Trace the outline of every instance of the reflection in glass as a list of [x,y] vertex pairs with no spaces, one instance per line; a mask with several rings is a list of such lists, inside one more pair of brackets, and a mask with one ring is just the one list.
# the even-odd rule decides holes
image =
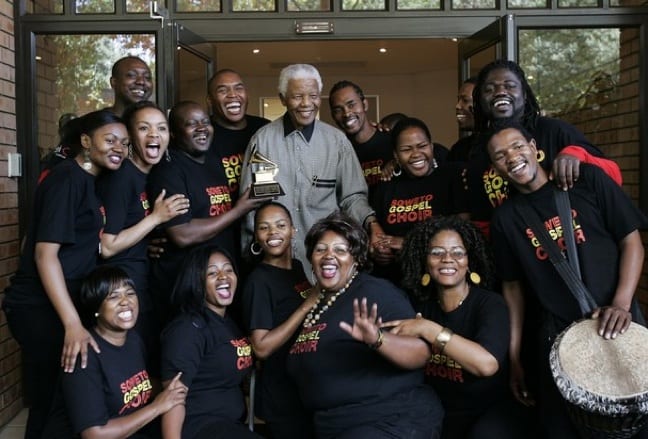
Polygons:
[[110,14],[115,12],[115,4],[114,0],[76,0],[76,14],[94,14],[98,13],[101,14],[106,13]]
[[176,7],[176,12],[221,12],[221,4],[220,0],[177,0]]
[[469,66],[469,77],[476,77],[481,69],[488,64],[497,58],[497,45],[493,45],[483,49],[470,57],[468,60]]
[[452,0],[451,4],[453,9],[494,9],[498,6],[496,0]]
[[548,8],[547,0],[508,0],[506,5],[510,8]]
[[63,0],[29,0],[26,2],[25,9],[27,14],[63,14]]
[[598,0],[558,0],[558,8],[581,7],[598,7]]
[[570,29],[548,30],[525,30],[519,31],[519,60],[525,71],[530,84],[538,98],[542,109],[549,115],[558,115],[589,104],[594,95],[603,86],[599,79],[603,76],[608,77],[610,82],[616,82],[619,74],[619,59],[620,29]]
[[84,114],[94,110],[113,105],[113,92],[110,86],[111,67],[115,61],[127,55],[139,56],[147,63],[155,77],[155,36],[149,34],[127,35],[82,35],[36,35],[36,76],[38,127],[38,141],[41,157],[57,144],[57,119],[64,113]]
[[646,6],[648,5],[648,1],[644,0],[610,0],[610,6],[617,7],[619,6],[624,7],[633,7]]
[[286,9],[289,11],[328,11],[332,10],[330,0],[286,0]]
[[[148,13],[150,10],[150,0],[126,0],[126,13]],[[158,3],[164,6],[164,0]]]
[[387,10],[387,5],[385,0],[342,0],[342,10]]
[[440,0],[396,0],[396,9],[401,10],[414,10],[435,9],[437,10],[441,8],[441,4]]
[[257,11],[262,12],[267,11],[271,12],[276,11],[276,4],[275,0],[232,0],[232,10],[236,12],[240,12]]
[[209,76],[209,65],[207,60],[198,54],[179,45],[177,64],[182,67],[178,71],[178,76],[176,80],[176,95],[177,101],[189,100],[197,102],[204,102],[205,98],[205,92]]

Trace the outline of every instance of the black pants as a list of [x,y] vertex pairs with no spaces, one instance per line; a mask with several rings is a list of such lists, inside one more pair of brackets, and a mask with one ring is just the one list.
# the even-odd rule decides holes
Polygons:
[[20,306],[8,306],[4,307],[10,331],[19,344],[22,351],[23,379],[23,388],[29,410],[25,436],[26,439],[40,439],[44,427],[53,401],[58,375],[61,370],[60,361],[64,336],[64,331],[60,320],[53,307],[48,305],[26,307]]

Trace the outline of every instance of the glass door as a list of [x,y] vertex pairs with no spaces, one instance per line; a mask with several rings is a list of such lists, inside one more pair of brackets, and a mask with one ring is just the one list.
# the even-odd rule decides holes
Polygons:
[[495,59],[504,58],[511,60],[516,60],[515,19],[514,15],[505,15],[479,31],[466,38],[461,40],[458,46],[460,83],[469,77],[476,76],[480,69],[487,64]]

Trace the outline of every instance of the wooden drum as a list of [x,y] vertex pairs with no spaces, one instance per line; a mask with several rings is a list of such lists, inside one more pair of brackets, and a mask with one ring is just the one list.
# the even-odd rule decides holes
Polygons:
[[557,336],[550,353],[550,366],[554,380],[562,396],[567,402],[572,419],[585,437],[628,438],[635,434],[646,423],[648,411],[648,329],[633,322],[625,333],[612,340],[606,340],[597,334],[599,320],[585,319],[574,323]]

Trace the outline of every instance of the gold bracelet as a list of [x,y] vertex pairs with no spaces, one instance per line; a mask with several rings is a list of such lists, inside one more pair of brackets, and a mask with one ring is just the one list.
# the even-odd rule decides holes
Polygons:
[[382,345],[384,340],[384,334],[381,328],[378,328],[378,336],[376,342],[368,345],[371,349],[375,350],[379,349]]
[[442,354],[444,350],[446,345],[449,341],[453,335],[453,331],[446,327],[443,327],[442,329],[436,337],[435,340],[435,344],[439,349]]

